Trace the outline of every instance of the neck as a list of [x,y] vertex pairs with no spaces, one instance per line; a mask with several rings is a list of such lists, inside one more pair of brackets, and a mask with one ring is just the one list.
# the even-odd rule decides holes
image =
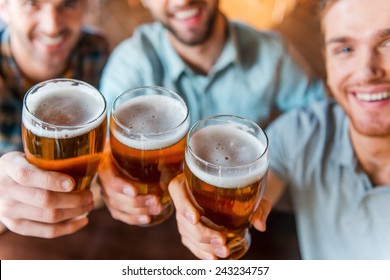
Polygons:
[[191,46],[184,44],[176,39],[176,38],[169,33],[169,38],[174,48],[178,54],[184,61],[184,62],[196,72],[207,75],[221,54],[225,44],[227,36],[226,32],[227,26],[227,22],[224,16],[220,13],[218,13],[213,30],[207,40],[201,44],[195,46]]
[[367,173],[374,185],[390,185],[390,136],[380,137],[375,137],[363,135],[352,128],[351,127],[350,132],[352,144],[360,165],[363,170]]

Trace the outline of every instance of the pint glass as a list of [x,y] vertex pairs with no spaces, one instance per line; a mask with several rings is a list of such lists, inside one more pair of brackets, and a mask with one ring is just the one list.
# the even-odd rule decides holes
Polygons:
[[186,137],[189,127],[189,113],[185,102],[173,91],[160,87],[141,87],[127,90],[116,98],[113,104],[110,120],[110,140],[112,157],[114,164],[124,178],[128,179],[138,187],[138,195],[154,194],[160,199],[163,209],[159,215],[151,215],[152,221],[149,225],[156,225],[166,220],[173,212],[173,206],[167,188],[171,179],[183,171],[184,152]]
[[249,219],[259,204],[264,190],[268,168],[268,142],[266,134],[256,124],[249,120],[235,116],[220,115],[199,121],[190,130],[187,137],[187,143],[185,153],[185,173],[187,181],[195,201],[202,210],[201,221],[208,226],[227,235],[227,244],[231,251],[230,259],[239,259],[246,253],[250,246]]
[[89,187],[90,183],[96,172],[102,156],[106,137],[107,118],[106,113],[106,101],[99,91],[90,85],[81,81],[70,79],[53,79],[35,85],[25,95],[23,104],[22,125],[22,135],[25,154],[28,161],[42,169],[61,172],[72,176],[75,182],[74,191],[79,191]]

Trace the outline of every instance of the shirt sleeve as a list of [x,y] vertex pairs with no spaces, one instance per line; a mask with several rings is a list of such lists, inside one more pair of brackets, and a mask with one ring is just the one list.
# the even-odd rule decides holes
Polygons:
[[106,99],[109,111],[116,96],[128,89],[142,85],[142,80],[139,73],[143,70],[141,67],[142,63],[138,57],[134,54],[133,47],[134,43],[132,39],[128,39],[124,41],[113,50],[103,71],[100,85],[100,89]]
[[310,179],[316,171],[321,169],[319,165],[321,165],[322,159],[327,150],[327,133],[328,129],[325,123],[329,123],[327,116],[327,101],[323,102],[313,102],[309,107],[293,110],[283,115],[270,124],[266,131],[269,139],[269,144],[270,170],[283,182],[295,191],[300,190],[309,185]]
[[289,159],[288,150],[285,146],[285,142],[284,140],[285,136],[284,132],[287,125],[289,125],[289,119],[284,115],[273,122],[267,127],[266,131],[269,141],[269,168],[282,182],[286,184],[288,180],[289,167],[288,166]]
[[276,104],[277,108],[282,112],[288,111],[294,108],[297,108],[305,106],[313,101],[325,99],[326,95],[324,85],[322,79],[309,77],[309,75],[299,63],[294,58],[288,49],[287,45],[281,38],[281,42],[283,46],[282,57],[280,68],[280,74],[277,91]]

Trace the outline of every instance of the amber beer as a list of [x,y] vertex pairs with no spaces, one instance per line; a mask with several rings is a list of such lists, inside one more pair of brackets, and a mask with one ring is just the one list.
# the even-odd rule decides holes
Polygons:
[[31,88],[26,94],[24,100],[22,124],[22,132],[24,149],[28,161],[41,168],[47,170],[61,172],[72,176],[75,182],[74,191],[79,191],[89,187],[90,183],[96,172],[101,159],[106,137],[106,103],[104,98],[98,90],[84,82],[70,79],[56,79],[41,83]]
[[184,152],[187,132],[189,127],[189,119],[188,110],[184,101],[175,93],[167,89],[159,87],[143,87],[129,90],[120,95],[114,102],[110,122],[110,140],[113,162],[124,178],[128,179],[138,187],[138,193],[142,195],[153,194],[159,197],[164,209],[159,215],[152,215],[151,225],[159,224],[169,218],[173,211],[173,206],[167,188],[171,179],[183,171]]
[[185,157],[185,174],[194,198],[196,202],[203,210],[202,222],[212,228],[225,233],[228,238],[228,245],[231,251],[230,259],[237,259],[243,256],[250,247],[249,221],[250,217],[258,206],[264,190],[268,168],[267,139],[263,131],[254,123],[248,120],[232,116],[216,116],[196,123],[188,135]]

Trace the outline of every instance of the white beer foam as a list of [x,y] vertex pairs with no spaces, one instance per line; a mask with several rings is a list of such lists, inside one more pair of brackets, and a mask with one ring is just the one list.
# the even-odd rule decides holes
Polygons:
[[[257,160],[264,152],[266,148],[256,137],[236,127],[232,126],[215,125],[203,128],[196,132],[191,138],[191,147],[193,152],[200,158],[214,166],[233,167],[239,165],[247,165]],[[199,167],[194,157],[186,149],[186,161],[187,165],[194,175],[208,184],[223,188],[237,188],[247,186],[257,181],[263,177],[268,169],[268,159],[264,158],[247,168],[231,170],[231,172],[220,173],[214,169],[205,170]]]
[[[187,108],[177,100],[170,97],[159,95],[143,95],[126,101],[116,110],[116,116],[123,126],[124,126],[136,134],[138,137],[137,139],[128,137],[116,129],[111,125],[111,132],[115,138],[125,146],[141,150],[155,150],[171,146],[180,141],[187,133],[189,126],[189,120],[187,119],[184,125],[179,126],[187,116]],[[164,132],[171,131],[167,133]]]
[[[61,129],[56,131],[51,129],[44,129],[38,125],[30,122],[31,117],[23,112],[23,123],[26,129],[39,136],[50,138],[55,138],[59,139],[76,137],[92,130],[99,126],[106,119],[106,114],[101,114],[105,104],[104,98],[99,94],[98,96],[94,88],[80,87],[68,88],[70,82],[66,82],[61,84],[57,83],[52,85],[47,85],[28,97],[27,104],[30,112],[34,115],[37,110],[44,108],[45,113],[52,110],[56,113],[59,120],[67,115],[74,123],[68,126],[74,126],[78,128],[66,129],[66,123],[60,123]],[[52,123],[46,119],[45,123],[54,126],[59,123]],[[61,112],[67,112],[66,114]]]

